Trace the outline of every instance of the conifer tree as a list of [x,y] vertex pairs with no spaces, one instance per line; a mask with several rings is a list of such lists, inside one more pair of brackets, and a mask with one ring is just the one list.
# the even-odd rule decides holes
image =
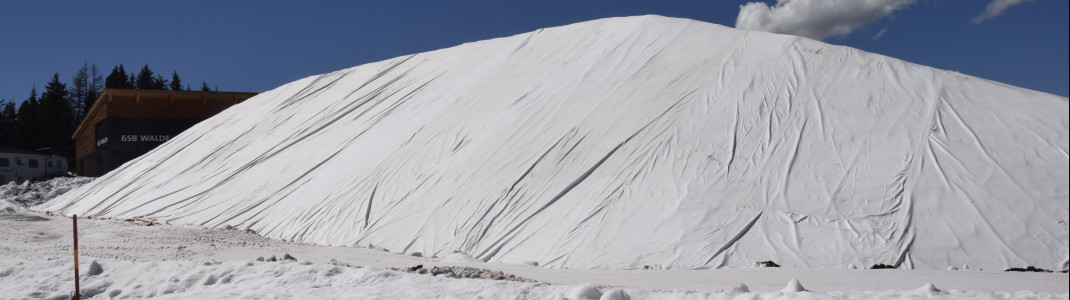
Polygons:
[[174,91],[181,91],[182,89],[182,84],[179,75],[177,74],[177,70],[175,70],[174,72],[173,70],[172,78],[170,84],[170,89]]
[[146,63],[136,76],[130,76],[135,79],[135,89],[156,90],[164,90],[168,85],[168,81],[161,76],[157,75],[151,70]]
[[168,84],[168,80],[164,79],[161,75],[156,75],[153,79],[151,87],[148,89],[159,90],[164,90],[167,88]]
[[120,83],[121,78],[121,74],[118,70],[118,66],[112,68],[113,69],[105,79],[105,88],[119,88],[124,84]]
[[138,83],[137,82],[135,73],[131,72],[127,77],[129,81],[127,85],[129,89],[139,89]]
[[129,89],[133,89],[132,82],[128,76],[122,64],[120,64],[116,67],[114,67],[112,71],[107,77],[104,84],[105,88]]
[[133,74],[132,72],[128,74],[125,70],[123,65],[121,63],[118,68],[118,71],[122,74],[120,77],[123,81],[123,83],[121,83],[122,88],[130,89],[134,89],[135,87],[133,83]]
[[36,87],[31,89],[30,97],[20,104],[16,113],[17,117],[15,125],[15,130],[16,140],[15,145],[19,147],[31,149],[36,149],[39,144],[39,122],[38,118],[39,112],[39,107],[37,99],[37,92]]
[[41,94],[39,116],[39,125],[38,127],[41,138],[39,146],[65,151],[73,148],[73,142],[70,141],[70,136],[73,130],[74,118],[71,108],[67,85],[59,80],[59,74],[55,72],[53,77],[46,85],[45,91]]
[[153,72],[146,63],[141,69],[136,76],[136,87],[139,89],[153,89],[155,82],[154,72]]
[[206,82],[202,81],[202,85],[201,90],[203,92],[208,92],[213,90],[208,86],[207,86]]
[[16,111],[15,103],[12,101],[4,99],[0,99],[0,145],[16,146],[14,144],[17,138],[16,133],[17,112]]

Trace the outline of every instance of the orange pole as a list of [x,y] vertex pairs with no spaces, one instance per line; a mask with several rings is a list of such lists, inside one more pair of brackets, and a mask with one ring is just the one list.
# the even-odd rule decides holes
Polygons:
[[73,218],[73,237],[74,259],[74,267],[75,285],[74,300],[80,300],[80,291],[78,263],[78,243],[77,222],[78,218],[77,214],[74,214],[72,220]]

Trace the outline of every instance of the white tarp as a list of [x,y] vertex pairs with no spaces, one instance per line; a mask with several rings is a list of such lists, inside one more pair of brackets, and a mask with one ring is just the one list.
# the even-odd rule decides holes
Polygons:
[[269,237],[330,245],[374,244],[394,251],[443,256],[460,249],[481,260],[509,262],[536,261],[545,266],[576,268],[696,268],[751,265],[768,259],[789,267],[836,267],[882,263],[917,268],[939,268],[963,264],[992,269],[1027,266],[1065,269],[1068,250],[1068,101],[1064,98],[798,37],[740,30],[690,20],[645,16],[592,21],[396,58],[299,80],[249,99],[192,128],[144,156],[37,209],[101,216],[147,217],[177,224],[247,228]]

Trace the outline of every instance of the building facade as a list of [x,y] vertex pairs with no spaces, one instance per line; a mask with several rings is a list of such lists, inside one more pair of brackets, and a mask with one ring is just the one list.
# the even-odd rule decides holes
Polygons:
[[28,180],[40,179],[53,176],[58,176],[66,174],[68,169],[68,163],[66,158],[49,153],[46,151],[35,151],[23,149],[7,147],[0,147],[0,184],[6,184],[13,181],[17,182],[22,182]]
[[84,176],[100,176],[143,154],[148,152],[192,126],[232,106],[256,95],[256,93],[146,90],[105,89],[76,130],[73,136],[76,152],[76,169],[78,174]]

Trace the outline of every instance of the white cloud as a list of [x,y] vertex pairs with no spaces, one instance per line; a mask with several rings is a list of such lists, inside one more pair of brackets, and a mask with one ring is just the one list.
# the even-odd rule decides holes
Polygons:
[[1026,2],[1033,0],[994,0],[988,4],[984,12],[974,17],[970,22],[976,25],[979,24],[985,20],[996,17],[1004,13],[1009,7]]
[[888,28],[883,28],[876,34],[871,38],[874,40],[876,40],[880,38],[886,33],[887,29]]
[[835,36],[845,36],[863,26],[880,20],[888,16],[897,10],[905,8],[917,0],[778,0],[777,4],[770,6],[761,2],[751,2],[741,6],[736,23],[736,28],[797,35],[820,40]]

